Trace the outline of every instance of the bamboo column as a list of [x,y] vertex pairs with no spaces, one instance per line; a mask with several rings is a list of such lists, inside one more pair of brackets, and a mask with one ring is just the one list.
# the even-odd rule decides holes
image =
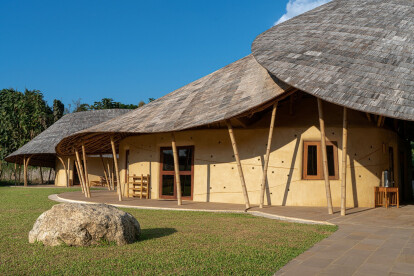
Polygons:
[[33,156],[30,156],[26,159],[25,155],[24,158],[24,186],[27,187],[28,183],[28,168],[29,162],[32,157]]
[[14,181],[16,187],[17,184],[17,163],[14,163],[14,179],[15,177]]
[[243,172],[240,159],[236,142],[234,134],[233,129],[230,122],[226,119],[226,124],[228,128],[229,135],[230,137],[233,150],[237,165],[240,178],[240,180],[245,201],[246,209],[250,209],[250,204],[246,186]]
[[83,167],[81,162],[79,153],[77,149],[75,149],[75,154],[77,161],[78,176],[80,176],[81,184],[83,188],[83,191],[85,195],[85,197],[88,197],[88,193],[87,192],[85,179],[83,173]]
[[67,187],[71,186],[70,185],[70,165],[71,161],[70,157],[68,157],[68,161],[67,174]]
[[344,107],[343,112],[343,127],[342,148],[342,171],[341,192],[341,216],[345,216],[346,214],[346,183],[347,161],[347,146],[348,126],[347,113],[347,109],[348,108]]
[[104,160],[102,154],[100,154],[100,157],[103,167],[105,179],[108,186],[108,190],[110,190],[110,185],[107,172],[105,167]]
[[73,162],[75,163],[76,170],[78,175],[78,178],[80,182],[81,190],[82,188],[82,193],[85,193],[82,180],[80,173],[79,166],[78,167],[78,163],[77,161]]
[[42,170],[42,166],[39,166],[40,175],[41,181],[42,186],[44,184]]
[[110,165],[108,160],[107,162],[108,174],[108,175],[111,187],[110,186],[110,190],[114,190],[115,189],[114,184],[113,177],[113,173],[111,171]]
[[112,138],[110,138],[112,150],[114,162],[115,167],[116,179],[117,179],[118,191],[119,201],[122,201],[122,192],[120,180],[119,174],[118,163],[117,158],[115,145],[113,136],[110,137]]
[[87,161],[85,147],[84,143],[82,141],[82,151],[84,166],[85,185],[86,190],[89,198],[90,196],[91,198],[90,187],[89,178],[88,174],[87,165]]
[[264,202],[265,190],[267,174],[270,153],[271,147],[272,139],[274,128],[275,119],[277,108],[278,103],[276,101],[273,106],[269,131],[267,146],[263,171],[262,181],[261,185],[260,204],[259,208],[263,208]]
[[[60,156],[57,156],[57,157],[60,161],[62,164],[64,168],[66,179],[66,181],[67,182],[68,177],[67,173],[67,169],[65,164],[63,160]],[[67,187],[68,185],[68,183],[66,183],[66,184]],[[56,186],[56,183],[55,184]]]
[[179,162],[176,144],[175,137],[174,133],[171,133],[172,142],[172,146],[174,163],[174,168],[176,181],[177,191],[177,197],[178,205],[182,205],[181,192],[181,183],[179,169]]
[[26,160],[26,156],[24,156],[23,163],[24,180],[24,186],[27,187],[27,175]]
[[329,177],[328,164],[327,160],[326,143],[325,124],[324,120],[323,111],[322,100],[318,98],[317,97],[318,108],[319,118],[321,137],[322,156],[323,164],[323,170],[325,182],[326,196],[327,200],[328,214],[333,214],[333,209],[332,204],[331,193]]

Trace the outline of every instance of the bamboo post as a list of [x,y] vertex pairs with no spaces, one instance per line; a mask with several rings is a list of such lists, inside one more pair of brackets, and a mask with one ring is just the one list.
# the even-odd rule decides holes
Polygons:
[[346,182],[347,160],[347,146],[348,126],[347,113],[347,109],[348,108],[344,107],[343,112],[343,127],[342,148],[342,170],[341,191],[341,215],[344,216],[346,215]]
[[67,187],[71,186],[70,181],[70,170],[71,172],[70,167],[71,160],[69,156],[68,159],[67,176],[66,174],[67,178]]
[[[50,168],[48,178],[48,183],[50,183],[50,179],[52,170],[52,168]],[[20,172],[19,171],[19,173],[20,173]]]
[[17,183],[17,163],[14,163],[14,179],[15,181],[14,182],[16,187]]
[[100,157],[102,164],[104,172],[104,176],[105,176],[106,183],[108,186],[108,190],[110,190],[110,185],[107,172],[105,167],[104,160],[102,154],[100,154]]
[[26,157],[25,155],[23,161],[23,165],[24,181],[24,186],[27,187],[27,172],[26,161],[27,163],[26,158]]
[[114,162],[115,168],[116,178],[118,187],[118,191],[119,201],[122,201],[122,192],[120,180],[119,173],[117,157],[116,152],[115,144],[113,136],[111,136],[110,139],[112,150]]
[[317,97],[318,109],[319,118],[321,137],[322,158],[323,162],[323,170],[325,182],[326,196],[327,200],[328,214],[333,214],[333,209],[332,204],[331,193],[329,175],[327,158],[326,145],[325,123],[324,120],[323,111],[322,100],[318,98]]
[[39,166],[40,175],[41,181],[42,186],[44,184],[42,172],[42,166]]
[[237,165],[241,184],[244,197],[245,201],[246,209],[250,209],[250,204],[249,200],[243,172],[240,159],[236,142],[234,134],[233,129],[230,122],[226,119],[226,124],[228,128],[229,135],[230,137],[233,150]]
[[[68,186],[67,180],[68,178],[66,166],[63,160],[60,156],[57,156],[57,157],[62,164],[64,168],[66,179],[66,186]],[[55,184],[56,186],[56,183]]]
[[85,147],[84,143],[82,142],[81,148],[82,146],[82,151],[84,166],[85,185],[86,190],[89,198],[90,196],[91,198],[90,188],[89,177],[87,167],[87,161]]
[[109,162],[108,160],[107,163],[108,174],[110,186],[110,190],[115,189],[114,185],[113,180],[112,174]]
[[268,138],[266,153],[264,163],[263,173],[261,185],[260,202],[259,208],[263,208],[264,202],[265,190],[267,173],[269,161],[272,139],[274,129],[275,119],[277,108],[277,104],[279,103],[275,102],[273,106],[269,131]]
[[79,162],[75,161],[75,165],[78,176],[79,182],[80,180],[80,184],[82,191],[82,193],[86,192],[84,190],[82,179],[81,177],[79,168],[78,163]]
[[176,181],[177,191],[177,197],[178,205],[182,205],[181,192],[181,182],[179,170],[179,162],[177,149],[176,144],[175,137],[174,133],[171,133],[172,142],[172,146],[174,163],[174,168]]
[[86,188],[86,185],[83,173],[83,166],[82,166],[79,153],[77,149],[75,149],[75,154],[77,161],[78,176],[80,176],[81,186],[82,184],[84,195],[85,193],[85,197],[89,197],[88,196]]

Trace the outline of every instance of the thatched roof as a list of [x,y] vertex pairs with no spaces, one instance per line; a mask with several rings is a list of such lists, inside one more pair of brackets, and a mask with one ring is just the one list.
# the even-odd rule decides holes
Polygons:
[[39,165],[47,167],[54,167],[56,154],[55,149],[56,145],[64,138],[73,134],[79,131],[117,117],[130,111],[131,110],[119,109],[110,109],[106,110],[102,110],[79,112],[68,114],[63,117],[32,140],[5,158],[7,162],[22,164],[22,160],[25,155],[29,156],[33,155],[30,162],[30,165]]
[[110,152],[109,143],[109,135],[116,134],[115,140],[119,140],[126,135],[178,131],[213,124],[228,119],[271,101],[285,92],[287,86],[272,78],[265,68],[259,65],[251,54],[219,70],[170,93],[159,99],[129,113],[117,118],[95,126],[71,136],[61,142],[56,149],[59,154],[70,154],[74,143],[83,137],[88,153]]
[[252,46],[252,52],[257,61],[279,79],[297,88],[330,102],[361,111],[407,120],[414,121],[414,0],[335,0],[327,4],[275,26],[257,37]]

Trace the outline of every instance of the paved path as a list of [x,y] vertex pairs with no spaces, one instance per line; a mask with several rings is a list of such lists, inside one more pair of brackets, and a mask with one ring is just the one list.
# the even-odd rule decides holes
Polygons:
[[414,275],[414,205],[398,208],[377,208],[348,217],[338,217],[327,221],[337,224],[340,228],[333,234],[293,260],[275,274],[284,276],[291,275],[332,275],[336,276],[347,275],[374,275],[378,276],[385,275]]

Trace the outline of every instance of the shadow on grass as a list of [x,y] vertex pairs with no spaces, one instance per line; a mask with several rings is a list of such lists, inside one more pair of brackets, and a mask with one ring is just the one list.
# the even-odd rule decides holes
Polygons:
[[178,231],[174,228],[152,228],[148,229],[141,229],[141,236],[139,240],[140,241],[155,239],[171,235],[177,232]]

